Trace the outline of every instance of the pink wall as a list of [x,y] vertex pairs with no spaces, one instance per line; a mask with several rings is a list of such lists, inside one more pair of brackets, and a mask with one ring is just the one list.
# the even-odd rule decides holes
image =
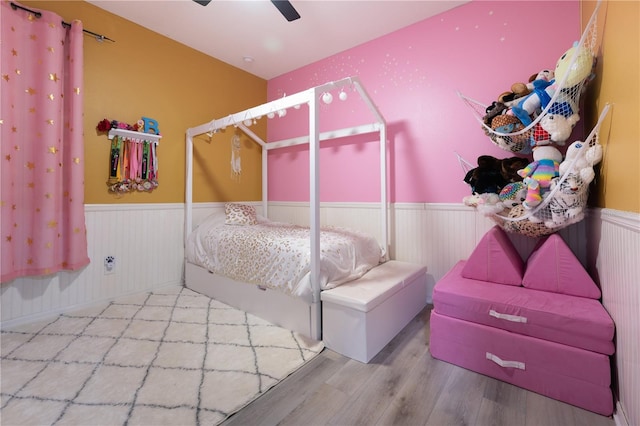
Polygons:
[[[273,100],[327,82],[350,76],[358,76],[387,121],[389,130],[389,193],[391,202],[458,203],[471,191],[463,179],[465,173],[459,164],[455,152],[475,165],[478,156],[487,154],[502,158],[513,155],[494,145],[485,135],[470,110],[457,95],[457,91],[488,104],[515,82],[526,82],[529,76],[545,68],[554,68],[557,60],[580,36],[579,1],[476,1],[470,3],[268,81],[268,99]],[[379,144],[376,135],[332,141],[321,149],[321,201],[346,202],[373,202],[379,200]],[[269,157],[269,199],[275,201],[305,201],[309,199],[308,150],[305,146],[273,151]],[[355,93],[348,91],[348,101],[340,102],[337,91],[333,93],[334,101],[329,105],[321,104],[321,131],[361,124],[370,120],[370,115]],[[306,105],[297,110],[290,109],[286,117],[269,120],[268,140],[273,141],[306,134],[308,130]]]

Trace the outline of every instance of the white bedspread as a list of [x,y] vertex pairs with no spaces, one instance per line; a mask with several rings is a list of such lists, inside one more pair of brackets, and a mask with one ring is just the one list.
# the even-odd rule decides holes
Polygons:
[[[309,228],[276,222],[262,221],[256,225],[244,226],[228,225],[215,220],[203,222],[189,237],[186,252],[187,260],[218,274],[240,281],[276,289],[311,302],[312,298],[312,290],[310,282],[310,232]],[[320,244],[321,248],[320,285],[321,290],[332,288],[361,276],[381,261],[382,251],[375,238],[359,232],[342,228],[327,227],[321,230]]]

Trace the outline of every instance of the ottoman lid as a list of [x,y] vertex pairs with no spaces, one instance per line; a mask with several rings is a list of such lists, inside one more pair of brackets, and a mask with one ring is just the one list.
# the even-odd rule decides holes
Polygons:
[[388,261],[368,271],[368,272],[360,278],[332,289],[321,292],[321,300],[364,312],[368,312],[399,291],[420,275],[426,273],[426,267],[419,265],[397,261]]

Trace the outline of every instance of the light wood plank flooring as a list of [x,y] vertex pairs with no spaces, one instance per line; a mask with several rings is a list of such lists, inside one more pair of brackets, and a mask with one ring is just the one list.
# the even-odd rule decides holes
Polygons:
[[265,394],[225,421],[223,425],[478,425],[504,426],[533,425],[547,426],[563,425],[615,426],[613,419],[596,414],[432,358],[428,349],[430,307],[427,307],[367,365],[326,349],[318,356]]

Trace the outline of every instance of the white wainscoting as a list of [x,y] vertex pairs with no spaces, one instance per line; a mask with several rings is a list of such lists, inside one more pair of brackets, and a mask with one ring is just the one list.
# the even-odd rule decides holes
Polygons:
[[[184,250],[183,243],[184,204],[165,204],[89,205],[85,206],[90,265],[80,271],[60,273],[45,277],[17,279],[1,285],[0,316],[3,326],[33,320],[46,315],[110,299],[125,294],[149,290],[182,282]],[[640,305],[640,215],[608,210],[593,210],[586,220],[561,231],[562,237],[602,288],[604,305],[616,323],[615,392],[619,395],[618,412],[623,424],[640,424],[640,338],[640,322],[638,312]],[[391,206],[389,217],[390,241],[389,253],[391,258],[426,265],[429,277],[429,298],[433,286],[457,261],[467,258],[487,230],[493,226],[493,222],[472,209],[461,204],[397,204]],[[351,227],[381,237],[378,203],[323,203],[321,207],[321,224]],[[308,225],[308,203],[270,202],[268,214],[272,220]],[[194,205],[194,224],[198,223],[212,211],[223,211],[224,203],[199,203]],[[522,256],[526,258],[537,240],[509,234]],[[107,255],[116,256],[116,273],[105,276],[103,262]],[[260,202],[251,202],[260,210]]]
[[614,356],[614,392],[618,397],[616,423],[620,425],[640,425],[640,248],[640,214],[603,209],[591,211],[588,217],[590,273],[599,282],[602,289],[604,305],[616,324],[616,352]]
[[[414,263],[426,266],[428,275],[428,300],[430,303],[433,286],[455,263],[468,257],[483,236],[495,223],[472,208],[459,204],[396,203],[390,207],[389,218],[390,245],[389,250],[390,258]],[[321,225],[345,226],[372,234],[380,240],[381,231],[379,203],[321,203],[320,218]],[[273,220],[284,221],[301,225],[309,225],[308,203],[286,202],[269,202],[269,217]],[[580,223],[561,231],[561,235],[583,264],[586,265],[586,249],[584,224]],[[517,235],[508,234],[522,257],[526,259],[536,243],[536,239]]]
[[[85,216],[90,264],[81,270],[72,272],[63,272],[44,277],[20,278],[1,285],[0,306],[3,327],[17,323],[31,321],[42,317],[89,304],[105,301],[121,295],[149,290],[167,285],[182,283],[183,272],[183,232],[184,204],[167,204],[85,205]],[[104,262],[105,256],[116,256],[115,274],[105,274]]]

